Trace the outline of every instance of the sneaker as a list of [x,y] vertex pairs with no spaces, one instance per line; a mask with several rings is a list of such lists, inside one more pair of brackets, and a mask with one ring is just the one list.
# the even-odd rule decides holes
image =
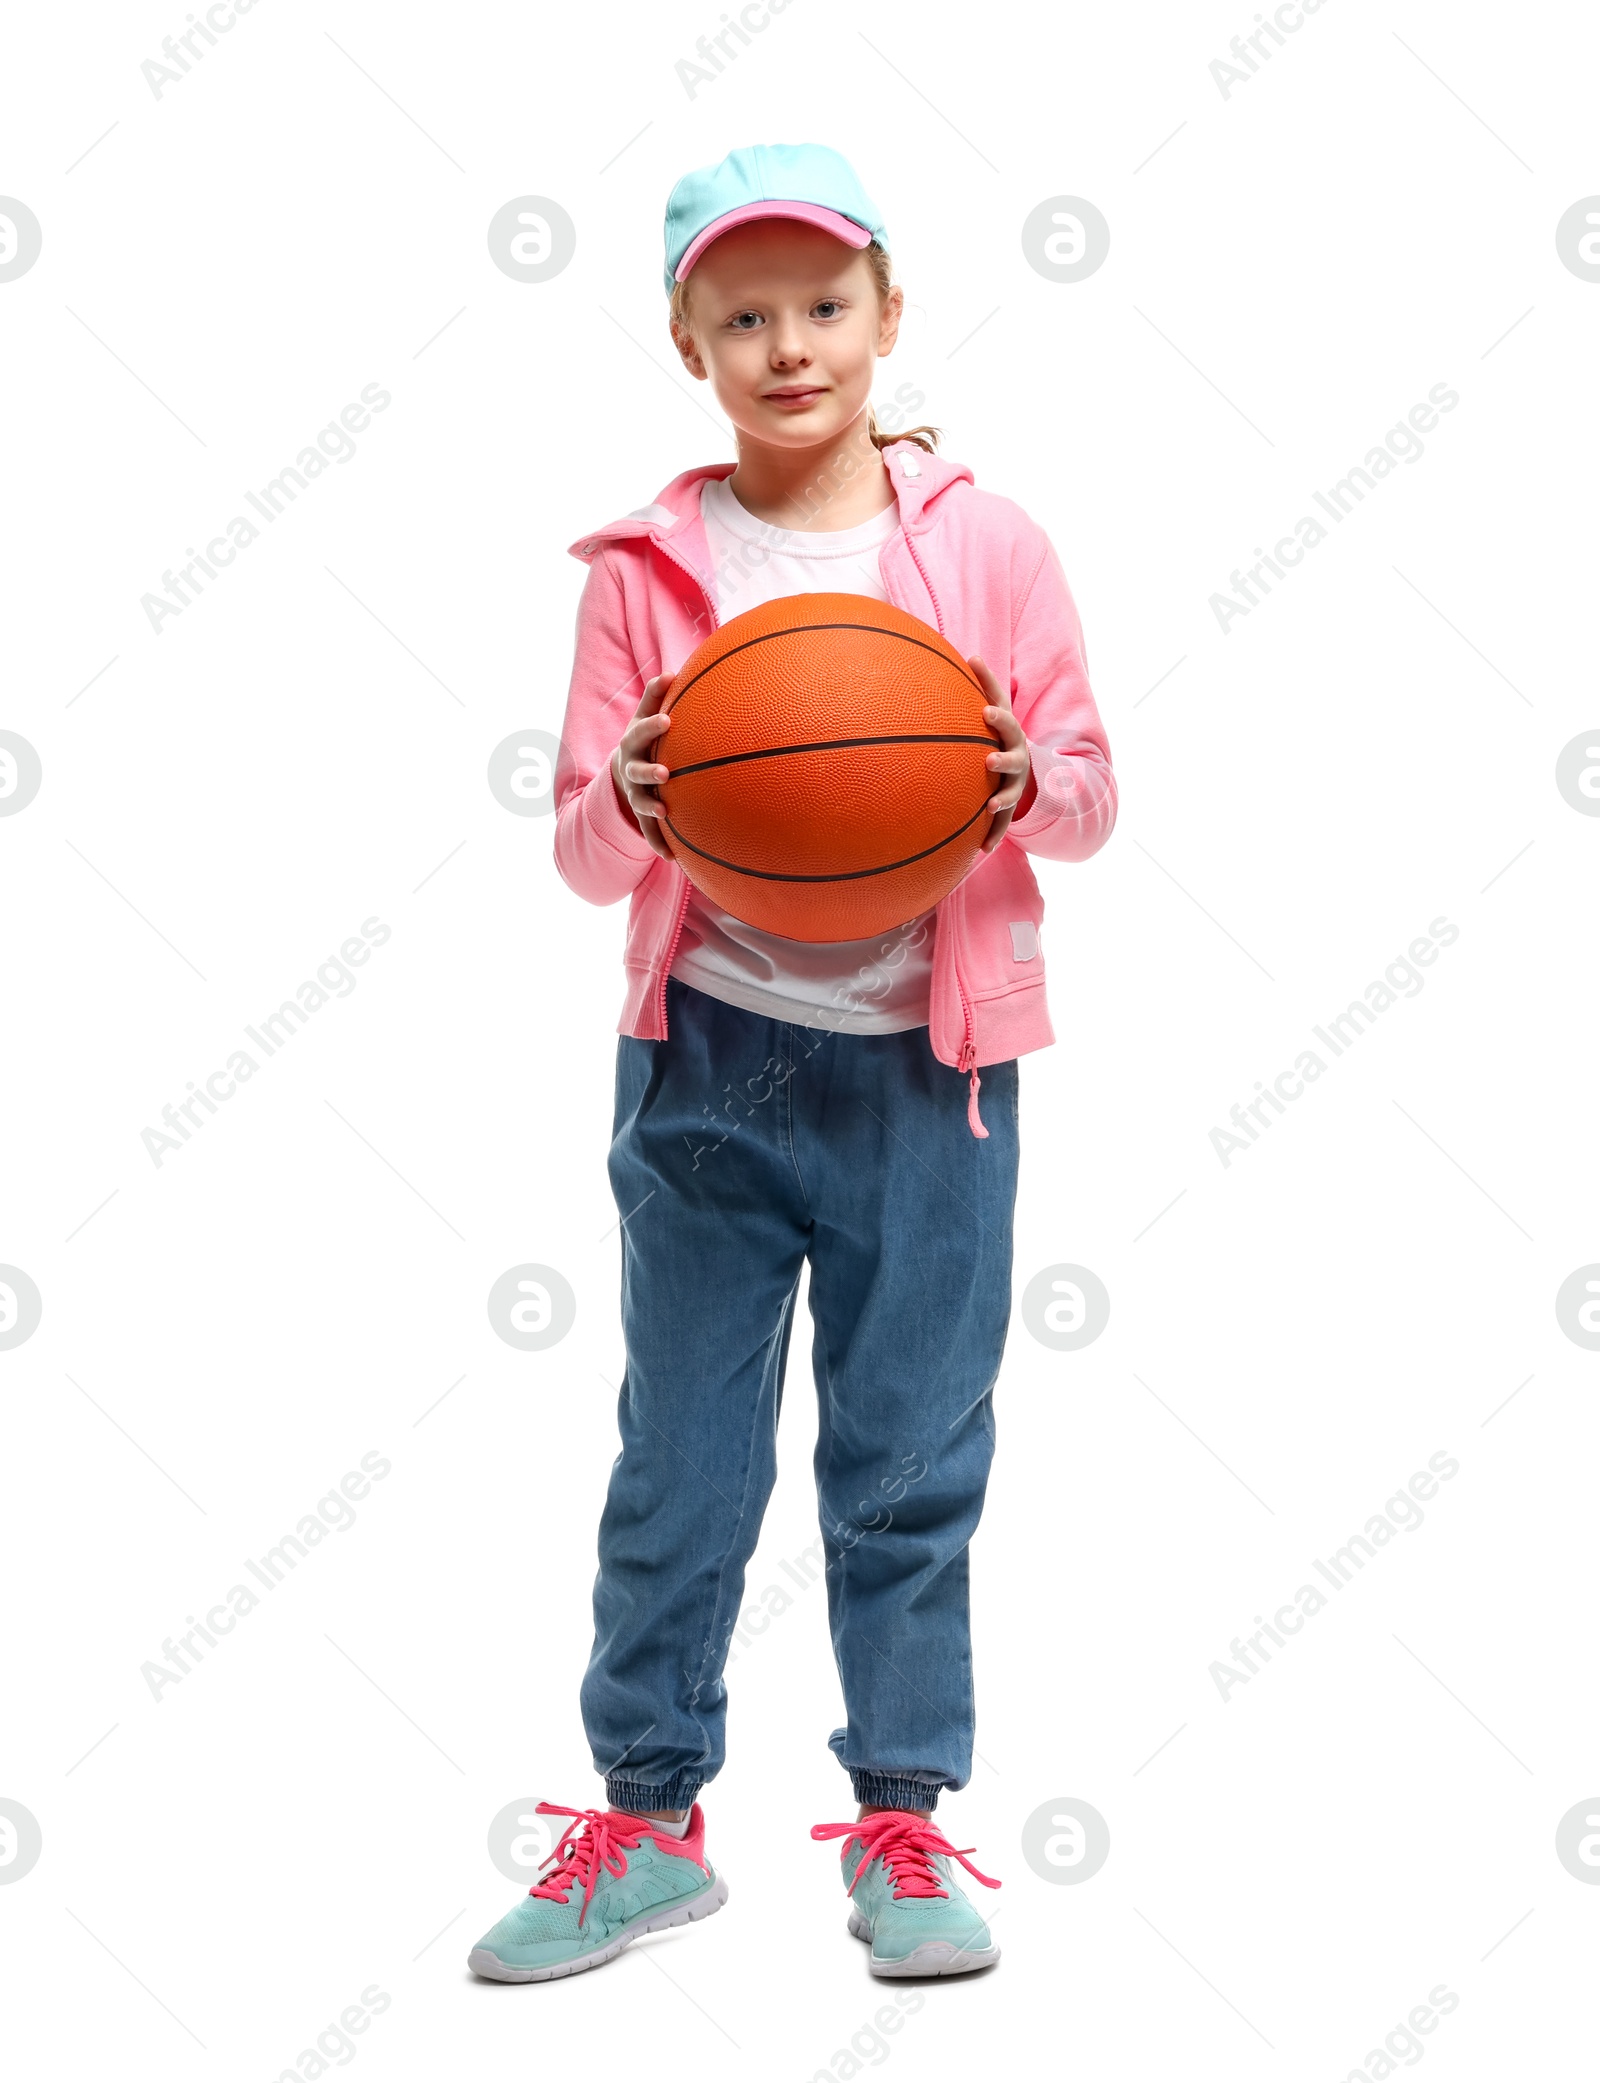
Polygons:
[[727,1884],[704,1857],[704,1815],[698,1803],[692,1808],[687,1834],[680,1840],[653,1830],[648,1819],[612,1810],[577,1810],[540,1802],[536,1812],[574,1817],[526,1898],[486,1933],[468,1955],[468,1966],[480,1977],[505,1982],[535,1982],[568,1976],[610,1961],[640,1934],[700,1920],[718,1910],[727,1899]]
[[810,1835],[819,1841],[843,1836],[842,1863],[851,1904],[848,1927],[851,1935],[870,1943],[869,1970],[879,1977],[948,1975],[967,1972],[993,1965],[1001,1957],[987,1926],[954,1878],[954,1859],[987,1888],[1001,1884],[980,1873],[929,1819],[900,1810],[881,1810],[858,1821],[814,1826]]

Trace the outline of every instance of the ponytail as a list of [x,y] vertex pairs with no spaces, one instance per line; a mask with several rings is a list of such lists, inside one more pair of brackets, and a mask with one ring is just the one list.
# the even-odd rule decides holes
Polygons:
[[879,424],[874,409],[868,404],[868,434],[873,446],[880,451],[898,441],[910,441],[927,453],[933,454],[943,431],[936,426],[923,425],[897,432],[885,431]]

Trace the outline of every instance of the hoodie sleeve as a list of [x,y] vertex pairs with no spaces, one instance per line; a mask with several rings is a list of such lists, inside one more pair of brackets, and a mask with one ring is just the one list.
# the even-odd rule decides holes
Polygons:
[[1028,740],[1033,770],[1020,808],[1005,836],[1038,856],[1074,862],[1092,857],[1110,835],[1116,816],[1117,794],[1108,741],[1090,688],[1079,619],[1054,547],[1041,535],[1042,554],[1017,609],[1012,639],[1011,693],[1014,712]]
[[604,551],[590,565],[578,609],[574,660],[556,770],[555,790],[557,813],[554,848],[557,869],[574,892],[593,903],[607,906],[629,895],[659,859],[618,797],[610,773],[610,759],[639,702],[648,674],[637,664],[627,637],[621,583]]

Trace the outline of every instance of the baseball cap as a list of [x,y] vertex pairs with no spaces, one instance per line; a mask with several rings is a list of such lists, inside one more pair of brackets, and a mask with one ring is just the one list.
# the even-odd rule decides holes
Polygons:
[[832,148],[816,144],[748,146],[731,151],[718,165],[693,171],[679,180],[669,196],[665,217],[665,286],[669,296],[676,281],[685,278],[712,240],[737,225],[762,218],[781,217],[813,224],[852,247],[864,248],[875,239],[886,242],[884,225],[849,162]]

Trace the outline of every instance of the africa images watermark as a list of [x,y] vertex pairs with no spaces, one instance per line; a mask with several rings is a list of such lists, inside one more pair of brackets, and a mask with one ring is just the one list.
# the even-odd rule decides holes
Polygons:
[[[287,999],[257,1026],[246,1024],[244,1031],[261,1052],[263,1060],[277,1053],[333,996],[348,997],[357,985],[352,969],[364,965],[374,949],[391,939],[391,929],[374,915],[318,966],[315,977],[302,982],[293,1000]],[[211,1115],[262,1067],[249,1051],[240,1047],[230,1055],[224,1067],[208,1075],[202,1088],[190,1079],[187,1098],[162,1110],[164,1128],[144,1127],[140,1138],[155,1167],[159,1170],[167,1153],[178,1151],[205,1122],[197,1107]]]
[[[1354,1534],[1326,1560],[1314,1559],[1312,1569],[1339,1594],[1399,1531],[1415,1531],[1425,1522],[1421,1504],[1436,1496],[1441,1482],[1448,1482],[1459,1472],[1460,1462],[1441,1449],[1430,1456],[1427,1470],[1414,1473],[1406,1486],[1388,1499],[1382,1511],[1368,1518],[1363,1531]],[[1209,1672],[1225,1705],[1230,1703],[1231,1690],[1260,1674],[1259,1665],[1272,1661],[1268,1641],[1280,1647],[1330,1604],[1329,1595],[1311,1583],[1304,1583],[1268,1622],[1261,1613],[1255,1616],[1258,1632],[1242,1640],[1237,1635],[1230,1644],[1231,1662],[1219,1659],[1210,1663]]]
[[[353,436],[369,427],[372,415],[383,412],[392,401],[391,394],[375,383],[366,383],[360,394],[361,403],[350,402],[298,454],[293,465],[287,465],[256,492],[245,490],[242,498],[269,525],[334,462],[346,463],[358,453]],[[208,541],[203,556],[190,545],[179,575],[165,570],[161,582],[168,598],[147,591],[140,601],[155,636],[163,635],[163,622],[197,603],[204,589],[197,575],[213,584],[223,569],[234,562],[240,550],[250,547],[264,531],[244,515],[235,515],[225,525],[225,532]]]
[[[242,1568],[270,1595],[330,1532],[348,1531],[356,1522],[355,1504],[367,1498],[374,1482],[381,1482],[391,1471],[393,1463],[373,1449],[362,1455],[358,1470],[348,1471],[337,1486],[318,1501],[315,1511],[302,1515],[294,1532],[286,1534],[258,1560],[246,1559]],[[140,1671],[156,1704],[162,1704],[163,1688],[180,1683],[204,1657],[200,1643],[213,1648],[262,1602],[262,1593],[241,1582],[231,1586],[201,1621],[193,1614],[187,1616],[188,1631],[175,1639],[170,1634],[161,1645],[161,1660],[145,1660]]]
[[374,2019],[391,2008],[392,1997],[374,1982],[365,1988],[356,2002],[343,2008],[337,2023],[332,2021],[317,2035],[315,2046],[304,2049],[294,2065],[281,2071],[275,2083],[318,2083],[330,2065],[348,2066],[360,2051],[352,2036],[366,2033]]
[[1436,2030],[1441,2020],[1460,2007],[1460,1997],[1443,1982],[1430,1990],[1426,2002],[1413,2006],[1405,2022],[1397,2021],[1384,2038],[1383,2047],[1370,2050],[1362,2065],[1351,2069],[1340,2083],[1383,2083],[1395,2073],[1397,2064],[1414,2067],[1427,2051],[1420,2037]]
[[[921,1455],[911,1454],[901,1457],[898,1473],[879,1479],[884,1500],[870,1495],[854,1506],[855,1513],[864,1515],[871,1506],[871,1518],[837,1520],[826,1536],[839,1551],[835,1561],[827,1561],[824,1535],[819,1537],[795,1557],[783,1560],[779,1566],[801,1593],[842,1565],[844,1556],[867,1534],[886,1531],[894,1516],[883,1500],[898,1503],[908,1489],[928,1474],[929,1463]],[[745,1648],[795,1603],[795,1595],[774,1581],[763,1588],[728,1624],[727,1663],[736,1662],[739,1651],[731,1646],[734,1639]]]
[[158,102],[166,87],[179,82],[206,54],[206,47],[216,47],[220,33],[226,33],[237,25],[238,18],[252,9],[257,0],[216,0],[207,8],[203,20],[191,12],[187,18],[192,27],[163,39],[161,49],[168,63],[153,58],[143,61],[139,70]]
[[[1440,416],[1455,409],[1460,395],[1441,381],[1430,388],[1427,403],[1417,403],[1362,460],[1324,491],[1313,491],[1309,496],[1337,526],[1402,462],[1415,463],[1426,453],[1421,436],[1437,427]],[[1230,623],[1259,607],[1272,589],[1272,578],[1280,581],[1331,533],[1329,527],[1314,516],[1304,515],[1293,524],[1293,532],[1278,539],[1270,556],[1257,544],[1255,565],[1229,574],[1234,597],[1213,591],[1209,603],[1224,637],[1230,633]]]
[[[1432,921],[1426,934],[1413,939],[1405,956],[1398,956],[1387,965],[1382,978],[1369,983],[1362,998],[1353,999],[1342,1013],[1311,1029],[1333,1059],[1342,1055],[1402,997],[1415,998],[1426,984],[1420,971],[1437,961],[1440,950],[1459,939],[1459,929],[1442,915]],[[1274,1122],[1268,1107],[1281,1117],[1330,1066],[1316,1050],[1307,1048],[1268,1085],[1257,1079],[1255,1098],[1230,1110],[1232,1129],[1212,1127],[1209,1139],[1224,1169],[1229,1168],[1236,1153],[1247,1151]]]
[[736,20],[725,11],[721,16],[722,28],[698,39],[695,48],[701,64],[681,57],[673,69],[689,100],[693,100],[701,86],[712,82],[753,42],[753,38],[771,25],[772,17],[785,11],[792,0],[749,0],[740,10]]
[[[874,1001],[886,997],[909,954],[927,939],[933,913],[900,927],[883,938],[875,953],[858,967],[855,981],[837,985],[832,1004],[807,1006],[796,1000],[794,1026],[807,1036],[818,1036],[807,1044],[799,1061],[809,1060],[832,1033],[848,1031],[851,1015],[877,1010]],[[798,1067],[796,1059],[769,1057],[755,1074],[744,1080],[742,1090],[735,1090],[732,1080],[724,1084],[721,1113],[730,1124],[714,1141],[698,1143],[686,1132],[683,1138],[692,1156],[691,1170],[698,1170],[701,1158],[712,1155],[786,1083]],[[709,1104],[701,1109],[712,1129],[721,1125]]]
[[827,2064],[814,2071],[808,2083],[848,2083],[860,2073],[862,2067],[881,2067],[894,2051],[886,2035],[893,2035],[902,2030],[906,2019],[922,2009],[926,2000],[921,1990],[914,1987],[896,1990],[892,2003],[881,2005],[870,2020],[864,2020],[851,2036],[849,2046],[837,2049]]
[[1234,35],[1228,48],[1236,63],[1231,64],[1225,59],[1213,59],[1207,68],[1224,101],[1228,100],[1235,86],[1249,81],[1274,54],[1274,47],[1285,47],[1289,36],[1306,25],[1306,18],[1320,11],[1325,0],[1285,0],[1275,8],[1270,21],[1260,12],[1254,17],[1258,27],[1242,36]]

